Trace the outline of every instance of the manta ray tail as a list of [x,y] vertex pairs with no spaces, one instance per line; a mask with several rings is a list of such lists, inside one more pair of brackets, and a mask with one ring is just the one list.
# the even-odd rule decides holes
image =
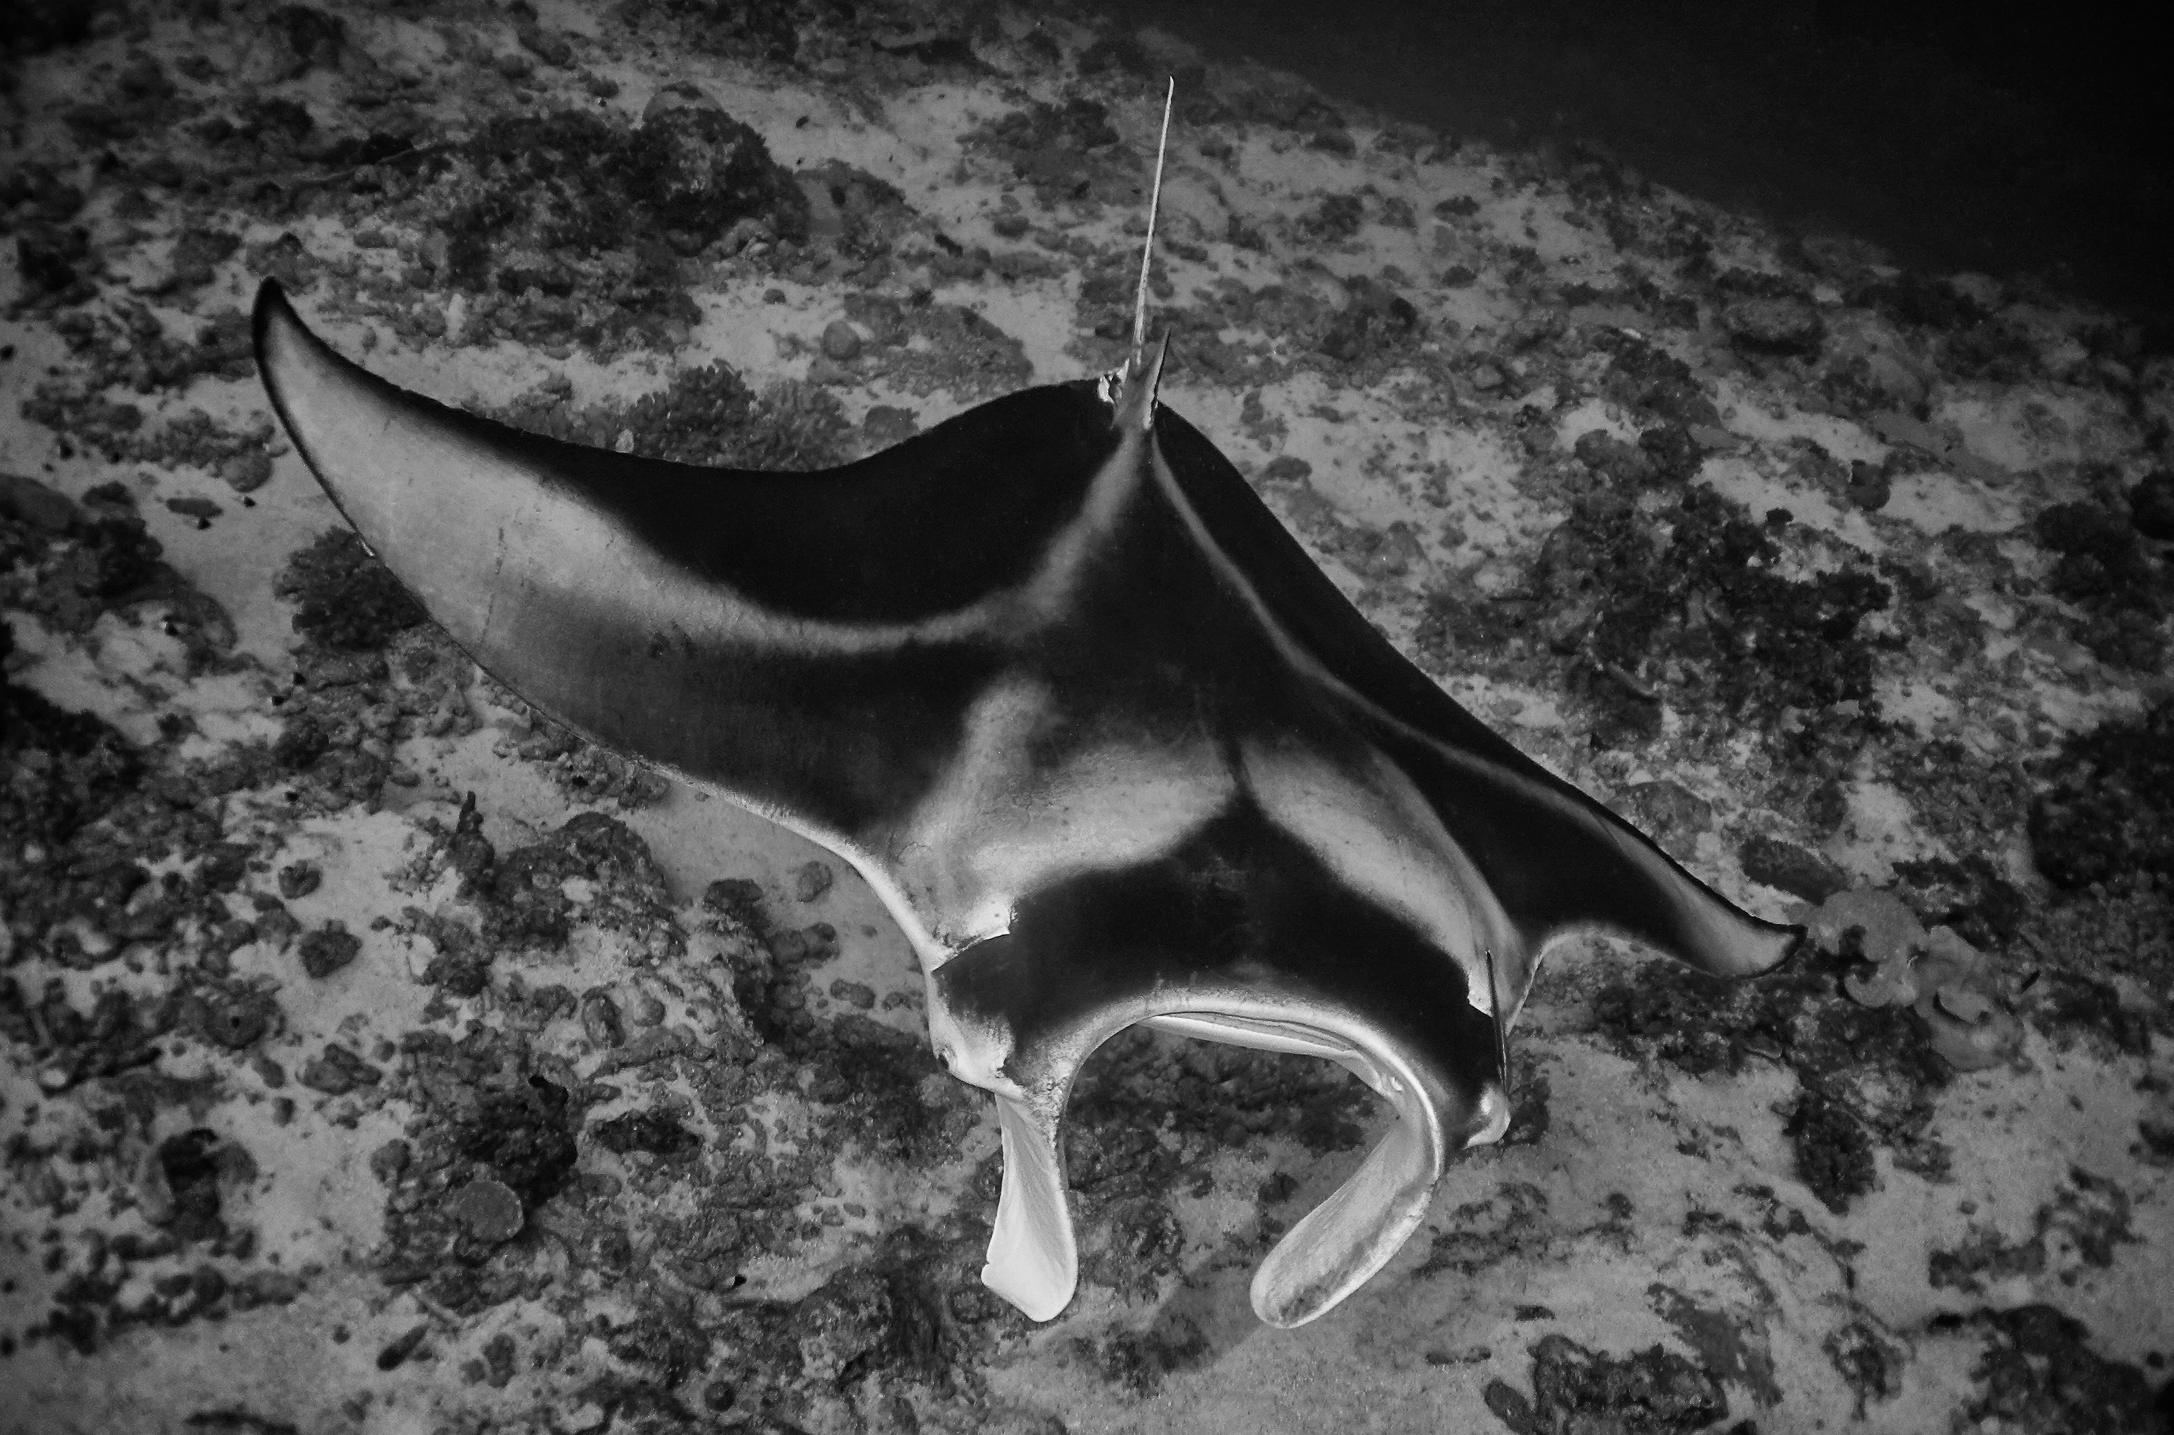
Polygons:
[[1174,76],[1168,82],[1151,193],[1140,275],[1136,290],[1131,359],[1131,369],[1136,372],[1141,365],[1146,341],[1147,312],[1153,252],[1174,93]]

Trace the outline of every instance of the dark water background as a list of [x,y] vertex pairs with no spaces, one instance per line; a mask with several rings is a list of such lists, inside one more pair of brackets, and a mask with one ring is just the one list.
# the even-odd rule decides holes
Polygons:
[[2145,320],[2153,348],[2174,348],[2174,56],[2158,34],[2165,7],[2016,2],[1947,6],[1862,0],[1254,0],[1089,0],[1123,26],[1159,25],[1220,58],[1250,57],[1303,75],[1334,97],[1375,106],[1395,116],[1510,145],[1592,140],[1665,185],[1802,230],[1850,232],[1881,244],[1897,262],[1946,271],[2029,272]]

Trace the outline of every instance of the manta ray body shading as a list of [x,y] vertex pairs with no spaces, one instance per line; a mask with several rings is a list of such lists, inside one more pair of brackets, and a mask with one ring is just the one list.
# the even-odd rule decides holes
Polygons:
[[770,817],[838,853],[869,881],[912,942],[925,975],[931,1041],[952,1074],[996,1094],[1005,1174],[983,1281],[1039,1321],[1070,1301],[1078,1268],[1057,1127],[1074,1076],[1099,1043],[1132,1024],[1342,1062],[1388,1102],[1398,1121],[1343,1187],[1286,1233],[1253,1280],[1254,1309],[1285,1327],[1319,1317],[1378,1271],[1419,1224],[1453,1154],[1500,1137],[1508,1123],[1504,1035],[1550,942],[1594,928],[1624,935],[1715,974],[1752,975],[1781,961],[1799,933],[1747,915],[1692,877],[1638,832],[1478,723],[1379,635],[1303,552],[1215,445],[1157,398],[1162,356],[1151,352],[1104,379],[1040,386],[980,405],[870,458],[823,472],[770,474],[689,467],[535,438],[399,389],[334,354],[267,281],[254,313],[257,356],[272,401],[301,454],[345,517],[458,644],[521,697],[585,735]]

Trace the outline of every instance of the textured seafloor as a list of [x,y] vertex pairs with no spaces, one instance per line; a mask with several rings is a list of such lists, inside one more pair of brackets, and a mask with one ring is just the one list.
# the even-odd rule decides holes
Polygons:
[[[2122,320],[2020,283],[1900,272],[1846,237],[1778,235],[1660,190],[1598,152],[1517,157],[1336,109],[1289,80],[1005,5],[410,4],[24,7],[1,71],[0,354],[0,1431],[1234,1430],[2130,1432],[2166,1428],[2173,1317],[2174,686],[2166,678],[2174,366]],[[1458,1164],[1426,1226],[1383,1274],[1322,1322],[1290,1332],[1257,1325],[1244,1292],[1259,1253],[1345,1174],[1383,1116],[1339,1068],[1219,1047],[1126,1037],[1096,1058],[1076,1096],[1067,1148],[1084,1249],[1080,1299],[1037,1328],[975,1282],[998,1174],[992,1113],[927,1054],[912,956],[864,887],[792,836],[584,748],[475,673],[360,550],[275,430],[250,368],[243,306],[266,273],[342,348],[411,387],[581,440],[688,459],[799,467],[871,450],[989,395],[1106,367],[1125,334],[1161,76],[1180,82],[1156,294],[1175,355],[1164,397],[1219,442],[1348,593],[1455,696],[1761,913],[1813,922],[1819,956],[1783,978],[1729,989],[1599,946],[1557,956],[1514,1039],[1518,1118],[1506,1143]]]

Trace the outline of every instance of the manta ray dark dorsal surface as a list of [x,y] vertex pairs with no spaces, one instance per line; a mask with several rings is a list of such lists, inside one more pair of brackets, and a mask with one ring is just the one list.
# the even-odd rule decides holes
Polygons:
[[759,805],[817,839],[867,831],[915,800],[956,740],[965,705],[993,670],[1018,614],[1006,604],[1077,510],[1118,438],[1091,381],[1034,388],[983,405],[859,462],[809,474],[710,469],[588,448],[526,433],[399,388],[341,357],[303,324],[275,282],[264,281],[254,311],[259,364],[276,411],[334,504],[452,638],[504,684],[586,736]]
[[1006,1170],[983,1280],[1038,1320],[1063,1310],[1078,1278],[1058,1128],[1073,1078],[1098,1044],[1131,1024],[1341,1062],[1383,1097],[1397,1122],[1337,1192],[1292,1228],[1255,1274],[1254,1309],[1279,1326],[1315,1320],[1372,1278],[1417,1227],[1456,1152],[1499,1137],[1507,1122],[1505,1037],[1548,945],[1577,930],[1614,930],[1710,972],[1745,975],[1781,961],[1798,933],[1744,914],[1608,811],[1480,725],[1384,639],[1303,552],[1212,442],[1157,399],[1168,345],[1146,347],[1102,382],[1047,385],[981,404],[862,462],[806,475],[691,468],[538,439],[399,389],[336,355],[267,284],[256,307],[259,361],[279,416],[339,509],[449,634],[500,680],[557,720],[819,840],[863,874],[911,942],[927,979],[929,1035],[952,1073],[995,1094]]
[[[857,463],[811,472],[712,469],[583,447],[515,430],[401,389],[340,358],[299,320],[276,281],[265,280],[255,302],[255,336],[274,406],[300,441],[313,425],[296,423],[296,407],[309,399],[289,381],[310,374],[336,388],[337,403],[351,411],[437,428],[446,442],[465,440],[523,466],[542,484],[610,517],[695,581],[726,584],[775,613],[837,623],[907,623],[961,608],[1025,576],[1054,529],[1075,515],[1085,484],[1113,446],[1108,409],[1097,402],[1092,381],[1033,388],[995,400]],[[363,497],[339,481],[341,455],[304,448],[304,455],[342,509]]]
[[1518,950],[1496,953],[1510,963],[1509,985],[1521,1000],[1537,955],[1554,936],[1581,928],[1607,930],[1656,947],[1712,975],[1741,977],[1767,970],[1785,957],[1802,930],[1750,917],[1716,894],[1629,823],[1536,763],[1472,716],[1395,648],[1308,557],[1211,441],[1174,412],[1159,419],[1160,449],[1175,484],[1232,573],[1271,615],[1271,622],[1336,684],[1368,708],[1377,743],[1411,779],[1499,897],[1521,939]]

